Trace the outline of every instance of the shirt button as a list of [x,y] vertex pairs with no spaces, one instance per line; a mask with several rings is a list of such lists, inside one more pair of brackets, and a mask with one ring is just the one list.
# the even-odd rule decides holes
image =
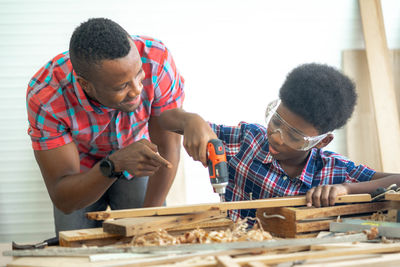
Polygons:
[[287,179],[287,176],[284,176],[282,177],[284,181],[285,180]]

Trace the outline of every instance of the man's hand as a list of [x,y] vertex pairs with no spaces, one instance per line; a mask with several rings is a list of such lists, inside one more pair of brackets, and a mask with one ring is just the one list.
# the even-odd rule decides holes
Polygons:
[[163,129],[184,135],[183,145],[190,156],[196,161],[200,161],[206,168],[207,164],[207,160],[206,156],[207,144],[211,139],[216,139],[217,137],[209,125],[202,117],[197,114],[193,113],[188,113],[182,109],[178,108],[165,111],[160,115],[160,124]]
[[326,206],[331,206],[335,205],[336,199],[337,196],[344,195],[348,194],[348,189],[346,185],[344,184],[337,184],[333,185],[321,185],[317,187],[314,187],[309,190],[306,195],[307,205],[309,207],[313,206],[317,207]]
[[151,176],[158,171],[161,166],[164,166],[168,168],[172,168],[172,164],[168,161],[159,155],[156,145],[152,143],[145,139],[135,142],[124,148],[119,150],[110,156],[110,158],[114,163],[116,172],[120,172],[125,170],[131,174],[137,177],[147,176]]
[[190,156],[196,161],[200,161],[206,168],[207,162],[206,153],[208,141],[212,139],[216,139],[217,137],[215,133],[212,130],[208,123],[203,120],[200,116],[196,115],[191,115],[186,122],[184,128],[184,134],[183,145]]

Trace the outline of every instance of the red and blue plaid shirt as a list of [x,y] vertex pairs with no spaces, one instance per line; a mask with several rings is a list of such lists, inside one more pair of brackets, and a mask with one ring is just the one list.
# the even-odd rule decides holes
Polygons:
[[[350,183],[369,181],[375,173],[375,171],[363,165],[357,165],[340,155],[335,153],[314,148],[311,151],[306,164],[300,176],[295,178],[289,177],[281,167],[278,161],[273,158],[269,151],[269,144],[267,136],[267,129],[261,125],[241,122],[237,127],[229,127],[221,125],[210,124],[212,128],[219,138],[224,142],[228,164],[229,172],[229,181],[226,191],[225,197],[226,201],[241,201],[253,199],[263,199],[267,198],[300,195],[306,194],[309,189],[320,185]],[[255,209],[249,209],[247,210],[233,210],[228,213],[235,222],[238,218],[255,217]],[[250,224],[254,223],[250,220]]]
[[31,137],[33,150],[49,150],[73,142],[77,145],[80,154],[81,172],[90,169],[98,160],[115,151],[143,138],[149,139],[148,122],[150,116],[157,116],[165,110],[180,107],[184,99],[184,80],[177,70],[171,54],[162,42],[148,37],[131,36],[141,56],[145,77],[142,82],[144,87],[141,93],[141,105],[134,111],[128,113],[106,107],[88,98],[77,81],[70,60],[68,52],[57,55],[36,73],[29,83],[27,91],[27,106],[29,125],[28,133]]

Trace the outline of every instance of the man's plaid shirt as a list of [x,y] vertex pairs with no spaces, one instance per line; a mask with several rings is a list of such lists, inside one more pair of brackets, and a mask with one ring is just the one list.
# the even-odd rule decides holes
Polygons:
[[129,113],[105,107],[87,97],[77,81],[70,60],[68,52],[57,55],[36,73],[29,83],[27,91],[27,108],[29,124],[28,133],[31,137],[33,150],[47,150],[62,146],[74,141],[80,153],[81,171],[88,170],[99,160],[112,152],[144,138],[149,139],[148,128],[148,121],[151,116],[157,116],[165,110],[180,107],[184,99],[184,80],[177,70],[171,54],[162,42],[148,37],[131,36],[141,56],[145,77],[142,83],[144,87],[141,93],[141,105],[134,111]]

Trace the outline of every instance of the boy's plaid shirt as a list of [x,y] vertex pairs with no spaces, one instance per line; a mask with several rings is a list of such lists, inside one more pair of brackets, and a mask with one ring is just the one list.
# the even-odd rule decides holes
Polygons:
[[[369,181],[375,173],[375,171],[363,165],[357,165],[340,155],[335,153],[314,148],[311,151],[309,157],[300,177],[289,177],[280,166],[279,162],[275,160],[269,152],[269,144],[267,136],[267,129],[261,125],[242,122],[237,127],[229,127],[222,125],[210,124],[217,136],[224,142],[227,156],[229,172],[229,181],[226,191],[225,197],[226,201],[237,201],[250,200],[250,193],[252,193],[252,199],[263,199],[267,198],[300,195],[304,195],[311,188],[320,185],[362,182],[363,181]],[[228,213],[235,222],[238,218],[255,217],[255,209],[249,209],[247,210],[233,210]],[[250,225],[254,222],[250,220]]]

